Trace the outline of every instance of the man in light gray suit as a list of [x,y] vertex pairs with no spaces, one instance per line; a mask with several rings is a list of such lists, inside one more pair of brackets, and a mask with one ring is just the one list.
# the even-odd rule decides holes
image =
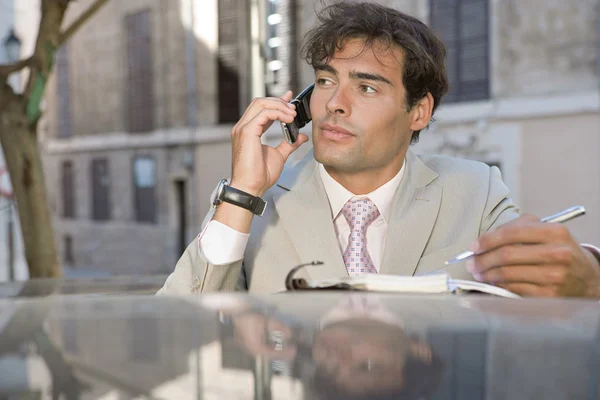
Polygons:
[[475,162],[437,156],[417,156],[408,147],[428,125],[448,87],[444,45],[425,24],[396,10],[372,3],[338,3],[324,9],[319,16],[319,25],[309,33],[302,52],[315,71],[315,85],[311,99],[313,152],[297,165],[284,169],[285,160],[309,138],[301,133],[293,145],[283,141],[275,148],[261,144],[261,136],[275,120],[290,124],[298,114],[289,91],[280,98],[254,99],[232,131],[232,182],[222,182],[201,234],[186,250],[160,294],[237,290],[265,293],[283,292],[285,275],[297,264],[318,260],[325,264],[302,271],[307,278],[320,279],[367,273],[413,275],[441,269],[444,261],[469,247],[478,254],[466,264],[446,270],[455,278],[470,278],[495,284],[523,295],[600,297],[600,269],[594,247],[581,247],[561,224],[545,224],[533,216],[520,217],[497,168]]

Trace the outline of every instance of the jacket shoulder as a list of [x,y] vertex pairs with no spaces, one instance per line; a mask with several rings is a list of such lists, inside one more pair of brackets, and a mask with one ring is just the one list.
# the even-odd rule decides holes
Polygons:
[[479,186],[483,184],[486,188],[489,183],[491,167],[483,162],[476,161],[441,155],[416,155],[424,164],[438,174],[438,182],[444,185],[474,185]]

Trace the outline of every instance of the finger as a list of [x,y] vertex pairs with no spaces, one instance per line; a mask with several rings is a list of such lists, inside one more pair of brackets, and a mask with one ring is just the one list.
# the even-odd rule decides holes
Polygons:
[[252,120],[264,110],[276,110],[294,117],[296,116],[295,108],[290,107],[287,103],[273,99],[262,99],[256,102],[255,104],[248,108],[236,126],[237,127],[243,126],[247,124]]
[[286,102],[287,103],[289,103],[293,97],[293,92],[290,90],[289,90],[283,94],[280,98]]
[[[262,98],[254,99],[248,107],[236,125],[237,128],[245,125],[259,114],[263,109],[278,110],[294,116],[296,115],[295,106],[289,103],[287,99],[289,96],[284,95],[280,98]],[[236,131],[235,126],[233,131]]]
[[526,283],[543,286],[554,285],[562,285],[566,279],[567,275],[567,270],[565,266],[559,265],[541,265],[537,266],[525,265],[519,265],[515,266],[507,266],[490,269],[480,274],[474,273],[475,280],[488,283],[495,285],[511,283]]
[[564,265],[569,265],[575,256],[571,248],[567,245],[545,244],[539,244],[521,245],[517,244],[502,246],[476,256],[471,259],[467,266],[475,272],[482,273],[492,268],[507,266],[522,265],[543,265],[547,264]]
[[558,297],[558,288],[555,286],[541,286],[529,283],[510,283],[508,284],[502,284],[498,286],[517,294],[526,297]]
[[565,243],[569,243],[573,241],[571,236],[565,225],[552,223],[544,223],[525,219],[511,224],[507,224],[500,227],[483,235],[473,244],[471,249],[477,253],[483,253],[502,246],[517,244]]
[[240,129],[240,133],[243,131],[247,131],[254,135],[259,137],[270,127],[273,122],[278,120],[286,123],[290,123],[294,120],[294,116],[278,110],[263,109],[250,121],[244,126]]
[[281,154],[286,161],[291,153],[298,149],[301,145],[309,140],[307,135],[300,133],[297,138],[296,142],[293,145],[284,140],[279,144],[276,148]]

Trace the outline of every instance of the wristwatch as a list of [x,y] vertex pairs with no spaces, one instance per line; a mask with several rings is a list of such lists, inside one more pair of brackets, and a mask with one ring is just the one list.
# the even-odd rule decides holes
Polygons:
[[241,207],[250,211],[256,215],[261,216],[263,215],[267,204],[263,199],[240,190],[229,186],[229,181],[226,179],[222,179],[217,186],[216,193],[212,203],[215,208],[223,202],[226,202]]

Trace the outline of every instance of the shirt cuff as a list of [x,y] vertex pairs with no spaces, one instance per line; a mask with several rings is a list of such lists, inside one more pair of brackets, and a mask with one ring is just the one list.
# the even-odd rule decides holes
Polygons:
[[600,248],[590,244],[584,243],[580,243],[581,247],[587,250],[592,253],[600,265]]
[[233,263],[243,259],[244,253],[248,242],[249,234],[245,234],[233,229],[219,221],[211,220],[198,237],[198,249],[201,257],[206,261],[214,265],[224,265]]

